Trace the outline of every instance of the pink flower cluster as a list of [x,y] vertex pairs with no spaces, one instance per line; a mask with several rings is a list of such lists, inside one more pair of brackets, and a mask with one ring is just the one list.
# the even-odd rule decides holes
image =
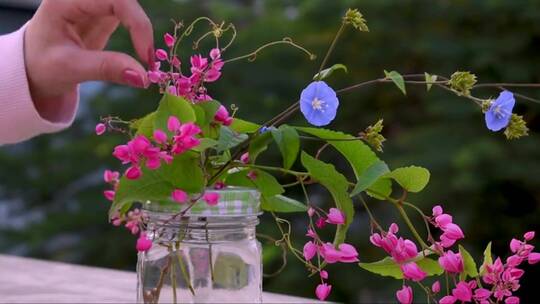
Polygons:
[[[153,83],[159,84],[162,89],[175,96],[181,96],[193,102],[207,101],[213,99],[208,94],[204,84],[214,82],[220,78],[222,69],[224,62],[221,58],[221,51],[217,48],[212,49],[209,54],[209,58],[199,54],[191,56],[190,61],[190,75],[184,75],[182,72],[182,64],[179,58],[174,53],[174,46],[177,39],[170,34],[166,34],[164,38],[166,44],[169,49],[169,53],[161,48],[156,51],[156,57],[159,61],[155,65],[148,73],[149,80]],[[162,62],[167,62],[171,68],[171,72],[164,72],[160,70]]]
[[432,224],[436,227],[441,229],[443,233],[442,233],[440,237],[440,241],[435,244],[437,248],[448,248],[455,244],[456,241],[464,238],[464,234],[459,226],[453,223],[453,218],[451,215],[443,213],[443,210],[441,206],[438,205],[432,208],[433,216],[431,219]]
[[114,200],[115,195],[119,180],[120,175],[119,172],[109,170],[105,170],[103,176],[105,183],[109,184],[113,187],[112,190],[105,190],[103,194],[107,200],[112,201]]
[[[339,244],[337,247],[333,244],[329,242],[323,242],[313,228],[309,228],[306,235],[312,239],[306,243],[303,248],[303,255],[308,264],[316,255],[323,259],[325,263],[330,264],[341,262],[342,263],[351,263],[358,262],[358,252],[352,245],[345,243]],[[345,214],[340,210],[336,208],[331,208],[326,216],[319,216],[316,225],[319,228],[323,228],[326,223],[337,225],[341,225],[345,224],[346,220]],[[327,271],[323,270],[319,271],[321,282],[316,288],[315,293],[320,300],[325,300],[331,292],[332,286],[327,283],[328,275]],[[308,208],[308,214],[311,218],[317,213],[314,208]]]

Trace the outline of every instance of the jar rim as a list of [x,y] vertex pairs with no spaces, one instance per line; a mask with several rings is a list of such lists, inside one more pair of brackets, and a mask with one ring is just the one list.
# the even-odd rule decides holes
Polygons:
[[[201,198],[186,212],[184,216],[229,217],[246,216],[256,216],[261,214],[260,205],[260,192],[254,188],[229,186],[222,189],[218,189],[208,188],[204,193],[215,193],[219,195],[219,199],[217,204],[212,206],[208,204]],[[187,204],[179,204],[169,199],[161,201],[148,201],[142,204],[142,209],[146,211],[164,213],[180,212],[188,206]],[[190,197],[202,197],[199,195],[193,195]]]

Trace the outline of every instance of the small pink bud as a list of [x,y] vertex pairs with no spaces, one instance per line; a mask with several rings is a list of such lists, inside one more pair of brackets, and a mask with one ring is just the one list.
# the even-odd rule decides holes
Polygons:
[[343,243],[338,246],[339,250],[339,262],[346,263],[352,263],[357,262],[359,261],[358,257],[358,253],[356,249],[351,245],[346,243]]
[[171,34],[167,33],[164,36],[164,41],[166,45],[170,48],[174,47],[175,39]]
[[516,253],[520,248],[522,244],[522,242],[516,239],[512,239],[510,243],[510,248],[512,252],[512,253]]
[[109,170],[105,170],[104,173],[103,178],[106,183],[114,183],[118,181],[119,177],[119,172]]
[[328,279],[328,272],[325,270],[321,270],[320,273],[320,277],[323,279]]
[[332,224],[337,224],[335,225],[344,224],[345,222],[345,217],[344,213],[340,210],[336,208],[330,208],[329,213],[328,213],[326,222]]
[[465,282],[460,282],[455,286],[457,287],[452,290],[452,295],[458,300],[465,302],[470,302],[472,298],[472,291],[469,285]]
[[332,287],[332,286],[325,283],[321,283],[323,284],[319,284],[316,288],[315,294],[319,300],[324,301],[329,295],[331,291]]
[[115,191],[110,190],[106,190],[105,192],[104,190],[104,195],[107,200],[112,201],[114,200],[115,195]]
[[309,241],[304,245],[303,250],[303,254],[304,258],[308,261],[310,260],[316,255],[317,251],[317,245],[312,242],[313,241]]
[[226,185],[225,184],[223,181],[217,181],[214,185],[214,189],[219,190],[225,188]]
[[540,253],[534,252],[533,252],[529,254],[528,259],[528,263],[532,265],[537,263],[540,262]]
[[441,286],[439,281],[435,281],[432,285],[431,289],[433,293],[437,293],[440,292]]
[[95,128],[95,132],[98,136],[101,135],[105,133],[107,128],[106,129],[106,125],[102,123],[98,123],[100,124],[97,124]]
[[240,161],[245,164],[249,163],[250,162],[249,153],[250,152],[245,152],[247,153],[242,154],[240,158]]
[[442,214],[437,216],[436,215],[435,221],[440,228],[444,228],[449,224],[451,224],[453,219],[452,216],[451,216],[447,214]]
[[487,289],[483,288],[479,288],[474,291],[474,297],[475,299],[480,301],[487,300],[491,295],[491,291]]
[[314,213],[315,215],[315,210],[311,207],[309,207],[307,211],[309,217],[313,217]]
[[142,174],[141,170],[140,168],[136,166],[132,166],[127,169],[125,173],[126,178],[133,180],[135,180],[139,178]]
[[207,204],[212,206],[217,205],[219,201],[220,195],[217,193],[209,192],[211,193],[205,193],[203,196],[203,200],[206,201]]
[[313,231],[310,227],[307,231],[306,236],[313,238],[316,238],[316,234],[315,231]]
[[439,205],[437,205],[433,207],[432,212],[432,213],[434,217],[441,215],[443,212],[443,210],[441,206]]
[[213,48],[210,52],[210,58],[213,60],[215,60],[221,57],[221,54],[219,49],[217,48]]
[[438,303],[441,304],[453,304],[458,300],[453,296],[449,295],[440,299]]
[[166,51],[162,49],[158,49],[157,51],[156,49],[156,58],[161,61],[164,61],[168,59],[168,55]]
[[516,296],[512,296],[505,299],[505,304],[519,304],[520,302],[520,298]]
[[179,68],[181,66],[181,62],[179,58],[176,56],[175,55],[172,59],[171,63],[174,67]]
[[181,124],[178,118],[174,116],[171,116],[168,118],[167,127],[170,132],[176,132],[180,129],[181,125]]
[[149,250],[152,246],[152,241],[148,239],[145,233],[141,233],[138,239],[137,240],[136,247],[137,251],[141,252],[145,252]]
[[231,118],[229,113],[225,107],[221,105],[218,109],[214,117],[214,119],[218,122],[222,123],[223,125],[228,126],[231,124],[232,124],[233,119]]
[[427,273],[422,270],[415,262],[410,262],[408,263],[402,264],[400,267],[402,271],[405,278],[416,282],[422,281],[427,275]]
[[404,285],[400,291],[399,289],[396,293],[396,297],[399,303],[402,304],[411,304],[413,300],[413,292],[411,287],[409,286]]
[[528,241],[532,240],[535,236],[535,231],[528,231],[530,232],[526,232],[524,235],[524,238],[527,242]]
[[181,204],[187,202],[187,201],[189,197],[187,193],[179,189],[175,189],[172,193],[172,199],[176,202]]
[[171,85],[167,89],[167,93],[173,96],[178,96],[178,92],[176,87]]
[[153,135],[155,142],[159,143],[160,144],[165,144],[167,141],[168,140],[167,135],[164,131],[158,129],[154,131]]
[[325,227],[326,225],[326,219],[323,217],[319,217],[316,222],[315,224],[317,228],[321,229]]
[[454,253],[453,251],[449,250],[442,256],[438,259],[438,261],[442,268],[446,271],[452,273],[459,273],[463,271],[463,261],[460,253]]
[[395,234],[399,231],[399,227],[396,223],[392,223],[389,228],[389,232],[393,234]]
[[447,238],[454,240],[456,240],[464,238],[464,235],[461,229],[458,225],[451,223],[449,224],[448,224],[443,228],[444,234]]
[[256,180],[258,176],[257,171],[251,170],[250,170],[246,176],[251,180],[254,181]]

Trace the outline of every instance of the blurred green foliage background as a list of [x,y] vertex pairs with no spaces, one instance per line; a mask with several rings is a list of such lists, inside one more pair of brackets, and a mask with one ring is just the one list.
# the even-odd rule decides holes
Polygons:
[[[201,15],[235,23],[239,31],[237,42],[224,56],[228,58],[246,53],[266,42],[289,36],[322,58],[340,22],[340,18],[348,7],[358,8],[368,20],[371,33],[346,32],[330,62],[347,64],[349,72],[332,78],[328,83],[336,88],[382,76],[384,69],[406,73],[427,72],[448,75],[457,70],[470,70],[478,75],[480,82],[540,82],[540,2],[517,0],[437,1],[428,0],[298,1],[249,0],[227,1],[140,1],[154,23],[157,43],[162,46],[161,35],[171,28],[170,18],[188,22]],[[433,178],[424,193],[409,197],[428,213],[433,204],[442,204],[462,226],[466,234],[465,245],[477,259],[491,239],[495,255],[507,256],[509,240],[529,230],[540,230],[540,138],[537,133],[540,127],[540,105],[520,100],[515,110],[524,115],[532,132],[530,137],[510,142],[486,129],[479,109],[470,102],[433,88],[428,94],[423,86],[409,87],[406,98],[391,84],[383,84],[347,94],[341,98],[341,108],[332,128],[355,133],[383,117],[385,121],[384,135],[388,138],[382,158],[393,167],[415,164],[430,168]],[[1,147],[0,155],[0,252],[98,266],[134,270],[136,258],[133,237],[124,230],[107,224],[108,203],[102,196],[101,175],[104,169],[120,167],[110,154],[113,147],[124,139],[118,136],[96,137],[92,130],[100,116],[111,114],[128,119],[138,117],[154,109],[159,99],[155,90],[140,91],[124,87],[92,83],[84,86],[80,113],[73,127],[58,134],[42,136],[18,145]],[[210,86],[211,95],[225,104],[235,104],[241,108],[238,115],[260,123],[296,100],[317,69],[320,61],[311,61],[294,49],[283,47],[269,49],[260,54],[255,62],[236,62],[224,67],[224,78]],[[333,288],[330,300],[368,303],[392,301],[401,282],[372,275],[353,265],[330,266],[330,280]],[[316,279],[307,279],[304,267],[289,256],[288,267],[279,276],[266,279],[263,286],[269,291],[312,297]],[[361,260],[367,262],[383,258],[383,252],[368,243],[369,227],[366,213],[358,204],[357,216],[349,234],[350,242],[358,247]],[[540,277],[539,267],[524,267],[527,271],[519,294],[525,303],[531,303]],[[373,202],[374,213],[386,225],[398,217],[389,204]],[[305,242],[306,216],[285,216],[293,222],[298,248]],[[266,244],[265,269],[270,273],[281,265],[280,251]],[[126,30],[120,30],[109,44],[111,49],[123,51],[132,49]],[[265,215],[258,231],[278,236],[271,217]],[[313,200],[327,207],[330,201],[322,190],[313,188]],[[324,158],[337,161],[336,165],[347,172],[347,165],[326,151]],[[498,92],[489,89],[476,92],[480,97],[496,96]],[[266,156],[266,161],[278,160],[277,148]],[[540,91],[521,90],[539,99]],[[290,123],[305,124],[302,117],[298,116]],[[184,56],[191,54],[190,45],[184,45]],[[318,147],[306,142],[311,152]],[[403,235],[409,233],[401,221]],[[417,293],[417,300],[422,301],[424,297]]]

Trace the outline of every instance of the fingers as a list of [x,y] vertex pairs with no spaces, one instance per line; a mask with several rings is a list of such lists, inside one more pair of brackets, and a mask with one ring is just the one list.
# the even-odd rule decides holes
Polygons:
[[148,17],[142,8],[136,0],[101,0],[97,1],[79,0],[69,0],[74,5],[73,10],[67,11],[72,15],[67,17],[75,21],[80,17],[97,16],[95,17],[115,16],[129,32],[135,49],[140,59],[147,64],[153,63],[153,45],[154,45],[152,25]]
[[81,26],[79,31],[81,34],[82,39],[85,47],[91,50],[103,50],[110,38],[110,37],[117,28],[119,24],[119,22],[117,18],[113,16],[105,17],[99,19],[99,24],[91,21],[86,22]]
[[127,85],[138,88],[146,88],[149,84],[144,67],[135,59],[123,53],[107,51],[77,50],[70,55],[70,63],[68,69],[64,69],[70,73],[69,77],[75,78],[77,82],[92,81],[104,81]]

